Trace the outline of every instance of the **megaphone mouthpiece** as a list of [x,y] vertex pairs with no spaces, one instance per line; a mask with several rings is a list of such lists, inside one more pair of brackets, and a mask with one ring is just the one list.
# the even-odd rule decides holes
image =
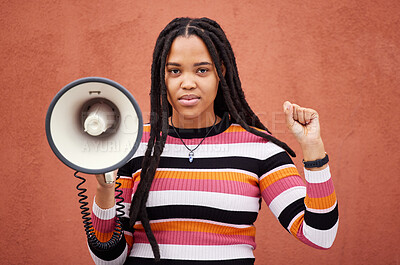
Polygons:
[[105,103],[101,102],[102,103],[97,103],[90,107],[88,114],[84,122],[84,131],[90,135],[94,136],[98,136],[105,132],[110,128],[114,126],[116,121],[115,117],[115,113],[110,106]]

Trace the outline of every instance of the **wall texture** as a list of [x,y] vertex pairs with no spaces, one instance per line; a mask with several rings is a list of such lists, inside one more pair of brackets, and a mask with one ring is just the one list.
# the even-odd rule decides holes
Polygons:
[[[396,0],[373,1],[333,0],[319,1],[303,0],[242,1],[238,0],[199,1],[77,1],[45,0],[31,1],[0,1],[0,82],[1,177],[0,194],[0,264],[92,264],[87,250],[75,186],[78,182],[73,176],[73,171],[65,166],[53,155],[45,137],[44,120],[48,106],[56,93],[66,84],[78,78],[88,76],[101,76],[115,80],[128,88],[139,102],[144,114],[144,120],[148,121],[151,53],[158,33],[173,18],[179,16],[207,16],[217,20],[225,30],[236,53],[241,78],[247,98],[254,110],[277,137],[289,143],[300,155],[294,161],[301,167],[301,151],[285,128],[281,104],[286,100],[317,109],[321,117],[323,138],[331,159],[331,166],[340,206],[340,224],[337,240],[329,251],[318,251],[303,245],[289,235],[278,223],[264,204],[257,224],[256,264],[399,264],[399,218],[399,127],[398,118],[400,78],[400,2]],[[88,177],[89,195],[94,193],[95,179]]]

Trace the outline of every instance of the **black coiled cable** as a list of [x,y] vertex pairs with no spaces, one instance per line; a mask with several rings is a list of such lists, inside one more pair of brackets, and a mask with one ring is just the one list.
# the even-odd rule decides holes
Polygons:
[[120,190],[121,183],[118,182],[119,176],[117,176],[116,181],[116,209],[117,211],[116,226],[112,236],[110,240],[106,242],[100,242],[95,235],[94,229],[92,223],[89,210],[87,199],[88,197],[84,194],[88,189],[81,187],[87,180],[77,174],[81,172],[76,171],[74,174],[75,177],[81,180],[81,181],[76,187],[79,192],[78,194],[80,206],[84,226],[85,230],[90,246],[98,250],[102,251],[109,250],[113,248],[118,244],[121,239],[123,235],[122,228],[122,224],[120,220],[124,213],[123,210],[124,206],[123,205],[122,190]]

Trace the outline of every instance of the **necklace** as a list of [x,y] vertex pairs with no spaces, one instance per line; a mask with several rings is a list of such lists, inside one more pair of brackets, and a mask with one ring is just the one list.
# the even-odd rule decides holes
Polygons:
[[190,164],[191,163],[192,163],[194,159],[194,151],[199,147],[209,134],[214,127],[216,123],[217,119],[217,117],[215,114],[215,120],[212,126],[208,131],[204,137],[201,141],[195,148],[191,149],[187,146],[175,128],[174,124],[173,123],[172,118],[171,116],[171,121],[172,127],[179,138],[185,147],[189,152],[188,156]]

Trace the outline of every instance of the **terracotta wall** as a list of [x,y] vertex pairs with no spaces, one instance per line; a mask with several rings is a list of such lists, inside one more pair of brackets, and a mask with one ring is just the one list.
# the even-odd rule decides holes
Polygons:
[[[296,164],[301,167],[301,151],[284,127],[281,104],[286,100],[317,109],[320,113],[325,144],[331,158],[331,166],[340,206],[340,224],[337,239],[331,250],[318,251],[301,244],[283,230],[264,204],[257,224],[257,237],[256,264],[399,264],[399,147],[399,133],[400,43],[399,26],[400,2],[396,0],[376,1],[330,0],[318,1],[302,0],[242,1],[238,0],[200,1],[31,1],[15,0],[0,2],[0,82],[1,117],[0,258],[0,264],[91,264],[81,220],[73,171],[62,164],[53,154],[46,141],[44,126],[44,120],[47,109],[56,92],[69,82],[84,76],[101,76],[115,80],[128,88],[139,102],[147,122],[149,110],[149,91],[151,55],[158,32],[173,18],[179,16],[207,16],[220,22],[230,39],[236,54],[241,78],[247,98],[253,108],[276,136],[289,143],[299,154]],[[88,178],[89,193],[93,195],[94,179]]]

